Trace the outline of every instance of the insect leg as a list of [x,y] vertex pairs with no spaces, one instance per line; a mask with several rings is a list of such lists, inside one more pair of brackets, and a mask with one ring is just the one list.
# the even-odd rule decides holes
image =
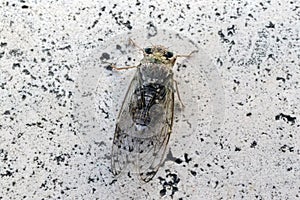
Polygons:
[[137,68],[137,66],[133,66],[119,67],[114,66],[116,65],[111,65],[111,67],[115,70],[122,70],[126,69],[124,70],[128,69]]
[[129,42],[135,47],[137,48],[145,54],[144,49],[142,48],[138,45],[130,38],[129,37]]
[[114,64],[109,62],[104,61],[104,63],[106,63],[110,65],[106,66],[106,69],[110,70],[114,69],[115,70],[122,70],[126,69],[137,68],[137,66],[130,66],[122,67],[118,67]]
[[191,56],[193,53],[197,52],[197,50],[193,50],[195,51],[190,52],[192,53],[180,55],[176,55],[175,58],[182,57],[187,57],[187,58]]
[[174,80],[175,85],[176,89],[176,91],[177,95],[183,109],[185,107],[180,97],[178,86],[178,84],[176,80]]

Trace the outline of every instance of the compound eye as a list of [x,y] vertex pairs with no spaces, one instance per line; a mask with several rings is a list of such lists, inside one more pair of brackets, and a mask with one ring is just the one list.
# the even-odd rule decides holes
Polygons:
[[152,49],[150,48],[145,48],[144,50],[146,54],[151,54],[152,53]]
[[168,51],[168,52],[165,53],[165,57],[168,58],[172,58],[174,54],[173,53]]

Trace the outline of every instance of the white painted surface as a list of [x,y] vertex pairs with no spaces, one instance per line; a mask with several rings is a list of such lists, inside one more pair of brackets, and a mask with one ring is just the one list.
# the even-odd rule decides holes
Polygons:
[[[52,1],[36,2],[11,1],[0,3],[0,183],[0,199],[160,199],[279,199],[298,199],[300,194],[299,127],[299,81],[300,77],[299,48],[299,1],[223,1],[203,1],[167,1],[128,2],[110,1]],[[101,62],[103,54],[110,46],[110,62],[124,63],[129,55],[135,58],[127,63],[136,65],[141,57],[137,51],[130,47],[124,50],[132,52],[121,53],[113,46],[127,44],[126,34],[142,46],[167,42],[168,34],[157,37],[156,32],[164,29],[186,38],[177,41],[191,40],[198,46],[205,58],[210,57],[207,68],[195,69],[196,60],[180,60],[178,64],[186,64],[187,68],[173,68],[179,83],[181,97],[188,107],[182,111],[176,106],[174,130],[169,143],[170,148],[166,161],[152,181],[144,185],[126,175],[116,178],[110,173],[110,152],[116,117],[133,71],[112,72]],[[189,53],[189,47],[180,47],[178,43],[170,42],[169,48],[176,53]],[[144,37],[132,30],[148,31],[151,37]]]

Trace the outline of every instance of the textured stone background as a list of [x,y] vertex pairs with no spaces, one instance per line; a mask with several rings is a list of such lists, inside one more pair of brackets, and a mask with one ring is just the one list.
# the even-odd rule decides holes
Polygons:
[[[129,3],[125,1],[32,1],[21,0],[17,1],[1,1],[0,8],[0,199],[160,199],[273,199],[298,199],[300,195],[300,138],[299,134],[300,58],[299,30],[300,10],[299,1],[269,1],[227,1],[223,0],[209,1],[133,1]],[[195,133],[183,135],[175,130],[170,141],[167,159],[151,183],[144,184],[134,180],[126,175],[116,179],[110,174],[109,164],[110,152],[117,109],[112,107],[78,111],[77,106],[81,107],[77,99],[78,83],[84,75],[87,63],[96,66],[89,58],[96,58],[103,47],[112,44],[107,43],[118,34],[123,34],[135,29],[143,29],[151,31],[165,29],[174,31],[187,37],[198,45],[209,55],[217,70],[225,97],[220,112],[224,113],[224,119],[215,132],[207,132],[204,113],[198,113],[202,117]],[[112,72],[99,65],[100,73],[115,77],[121,77],[125,81],[126,74]],[[111,103],[112,95],[108,92],[106,97],[100,94],[99,101],[103,101],[102,97]],[[92,98],[94,94],[89,89],[81,91],[83,95]],[[77,115],[90,116],[92,120],[80,121]],[[99,131],[99,135],[91,136],[90,131]],[[112,85],[116,88],[116,83],[108,82],[103,87]],[[208,98],[199,94],[200,99]],[[184,49],[175,49],[177,53]],[[204,106],[210,106],[210,100]],[[197,81],[191,82],[197,86]]]

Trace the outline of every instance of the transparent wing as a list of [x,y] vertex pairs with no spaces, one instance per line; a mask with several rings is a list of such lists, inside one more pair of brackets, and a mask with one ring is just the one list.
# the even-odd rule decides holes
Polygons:
[[150,122],[145,126],[139,126],[134,121],[132,113],[132,108],[141,106],[145,100],[146,97],[142,93],[136,92],[141,86],[138,70],[129,87],[120,112],[116,126],[112,150],[112,170],[115,175],[119,174],[129,166],[134,167],[128,169],[138,173],[141,179],[146,182],[150,181],[156,173],[162,162],[172,129],[174,104],[174,93],[172,88],[173,80],[170,81],[170,86],[166,86],[164,94],[165,95],[164,100],[151,106],[147,113],[149,116]]
[[124,100],[118,117],[114,135],[113,143],[112,148],[112,156],[111,161],[112,167],[112,171],[114,175],[119,175],[127,166],[131,161],[132,163],[134,158],[130,158],[131,151],[134,147],[134,144],[128,132],[128,127],[133,126],[133,121],[132,121],[130,116],[129,109],[130,98],[133,94],[136,88],[139,84],[138,77],[137,73],[136,73],[131,82],[127,92]]
[[139,170],[139,174],[141,179],[146,182],[150,181],[154,177],[163,161],[166,149],[170,136],[172,129],[173,120],[174,102],[174,94],[171,88],[169,88],[166,93],[166,99],[164,103],[156,105],[152,113],[154,115],[158,118],[154,129],[157,131],[156,134],[149,138],[145,139],[146,143],[139,144],[139,148],[140,152],[138,155],[138,161],[137,159]]

